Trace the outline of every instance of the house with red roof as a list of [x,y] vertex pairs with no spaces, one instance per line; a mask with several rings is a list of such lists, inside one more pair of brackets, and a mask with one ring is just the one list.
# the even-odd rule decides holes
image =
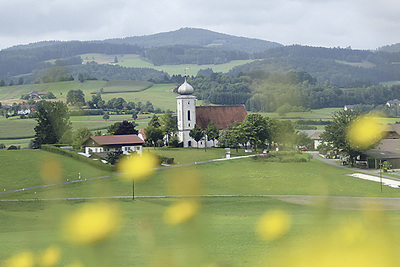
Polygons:
[[101,153],[114,152],[120,151],[125,154],[129,154],[133,152],[140,154],[142,154],[142,148],[144,141],[137,135],[112,135],[108,136],[92,136],[82,144],[85,148],[85,154],[97,153]]

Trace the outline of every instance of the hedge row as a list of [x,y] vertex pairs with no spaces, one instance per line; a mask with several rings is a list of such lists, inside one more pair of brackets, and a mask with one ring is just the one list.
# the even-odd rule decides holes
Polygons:
[[252,158],[255,160],[261,160],[271,162],[306,162],[310,161],[310,156],[309,154],[307,158],[304,158],[301,154],[301,152],[284,151],[281,151],[277,152],[270,152],[269,154],[257,155],[256,155]]
[[116,170],[116,166],[111,165],[102,163],[101,161],[96,161],[90,158],[87,158],[83,156],[78,154],[75,152],[60,148],[50,145],[42,145],[41,148],[42,150],[58,154],[72,158],[88,164],[95,167],[106,171],[115,172]]

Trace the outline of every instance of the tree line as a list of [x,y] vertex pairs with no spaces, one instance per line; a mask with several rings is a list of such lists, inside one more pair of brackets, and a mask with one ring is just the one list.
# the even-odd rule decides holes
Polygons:
[[198,99],[214,104],[222,104],[226,105],[241,104],[245,104],[247,109],[254,112],[278,112],[285,108],[290,108],[287,112],[330,107],[342,107],[346,105],[384,105],[388,101],[399,97],[400,93],[400,85],[395,85],[391,86],[377,85],[343,88],[334,85],[328,82],[322,84],[318,83],[316,79],[307,72],[269,72],[261,70],[254,70],[247,72],[242,72],[235,76],[215,73],[208,75],[198,75],[195,77],[189,77],[188,81],[195,89],[194,93]]

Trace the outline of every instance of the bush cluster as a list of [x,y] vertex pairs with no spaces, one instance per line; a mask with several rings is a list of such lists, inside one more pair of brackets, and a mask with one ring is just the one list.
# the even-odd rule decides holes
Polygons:
[[95,167],[103,170],[112,172],[116,171],[116,167],[112,165],[104,164],[99,161],[96,161],[85,157],[80,155],[75,152],[60,148],[50,145],[42,145],[41,148],[42,150],[58,154],[72,158],[91,165]]
[[310,158],[305,158],[301,156],[301,152],[293,151],[279,151],[277,152],[273,151],[268,154],[258,155],[256,155],[252,158],[255,160],[260,160],[270,162],[306,162],[310,160]]

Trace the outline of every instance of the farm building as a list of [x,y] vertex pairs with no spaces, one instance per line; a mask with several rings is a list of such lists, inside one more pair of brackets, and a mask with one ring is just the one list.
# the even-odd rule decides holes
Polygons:
[[131,152],[135,152],[142,155],[142,146],[144,141],[136,135],[112,135],[110,136],[93,136],[83,143],[83,145],[85,148],[85,153],[87,154],[94,153],[98,153],[111,152],[122,151],[125,155]]
[[303,133],[305,133],[309,138],[313,140],[313,146],[314,147],[310,148],[316,150],[318,146],[322,144],[321,134],[322,134],[326,131],[324,130],[301,130],[298,132]]

